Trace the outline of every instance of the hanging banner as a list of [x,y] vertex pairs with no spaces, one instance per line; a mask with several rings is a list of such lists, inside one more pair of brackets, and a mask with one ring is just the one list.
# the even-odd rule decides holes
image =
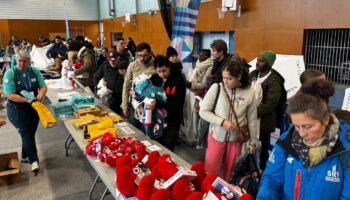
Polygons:
[[177,50],[178,54],[183,66],[183,71],[186,75],[188,70],[192,67],[192,59],[193,41],[195,32],[195,28],[200,4],[200,0],[177,0],[172,34],[172,39],[171,46]]
[[[287,55],[277,54],[276,56],[276,60],[272,67],[274,69],[280,73],[283,77],[285,81],[284,85],[287,92],[287,97],[288,99],[296,93],[301,86],[300,80],[299,79],[302,72],[305,71],[305,65],[304,61],[303,56],[299,55]],[[250,72],[256,69],[256,59],[257,61],[256,57],[255,59],[248,63],[253,67],[250,68]]]

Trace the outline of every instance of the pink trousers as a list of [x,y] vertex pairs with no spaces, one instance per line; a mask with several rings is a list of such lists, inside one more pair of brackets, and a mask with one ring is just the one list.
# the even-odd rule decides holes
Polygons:
[[205,162],[205,167],[208,173],[216,173],[220,175],[221,167],[222,165],[223,176],[222,176],[225,181],[229,181],[234,164],[236,160],[239,156],[241,152],[242,147],[242,143],[240,142],[221,142],[217,141],[209,132],[208,137],[208,147],[206,151]]

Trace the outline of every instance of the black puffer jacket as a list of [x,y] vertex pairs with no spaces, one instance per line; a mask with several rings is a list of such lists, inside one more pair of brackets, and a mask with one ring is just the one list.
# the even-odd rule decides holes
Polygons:
[[[285,81],[283,77],[275,70],[271,68],[271,74],[263,81],[261,85],[263,92],[263,96],[261,104],[257,107],[257,115],[261,118],[260,131],[262,133],[267,133],[272,132],[275,130],[277,118],[276,117],[276,113],[280,113],[282,111],[277,111],[275,110],[279,103],[281,95],[282,88],[281,88]],[[250,73],[250,80],[256,80],[258,76],[259,72],[255,70]]]
[[97,87],[98,84],[101,79],[104,78],[104,79],[107,83],[107,88],[113,92],[112,95],[112,96],[119,95],[121,96],[123,87],[124,77],[120,74],[118,72],[118,68],[113,68],[108,62],[104,62],[104,63],[98,70],[95,74],[93,78],[93,82],[95,87]]

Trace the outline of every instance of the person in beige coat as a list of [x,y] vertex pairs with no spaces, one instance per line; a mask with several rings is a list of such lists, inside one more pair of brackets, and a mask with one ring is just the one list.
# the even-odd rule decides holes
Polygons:
[[207,87],[206,80],[207,78],[211,73],[213,65],[213,59],[209,57],[211,56],[211,51],[208,49],[202,49],[199,54],[198,61],[197,59],[196,66],[192,75],[192,77],[191,82],[187,83],[188,88],[192,89],[195,93],[196,92]]
[[[255,92],[253,88],[251,88],[248,76],[248,71],[238,63],[234,62],[229,62],[224,67],[222,73],[223,83],[213,84],[208,91],[200,105],[200,109],[199,113],[201,117],[210,123],[208,138],[208,147],[206,151],[205,162],[206,170],[210,173],[216,173],[220,174],[221,169],[221,165],[223,165],[223,177],[228,182],[236,159],[240,155],[242,147],[242,142],[238,140],[241,127],[248,127],[250,134],[249,148],[251,153],[255,151],[257,140],[257,127],[256,123],[257,119],[257,105],[255,101]],[[216,97],[218,98],[215,106],[214,104]]]
[[184,119],[180,129],[181,132],[184,136],[186,140],[189,144],[196,144],[201,140],[201,145],[205,140],[203,134],[199,135],[198,127],[199,125],[199,115],[198,111],[199,100],[195,98],[198,91],[203,92],[203,93],[208,90],[206,82],[207,76],[211,74],[211,70],[213,66],[213,59],[209,57],[211,56],[211,51],[208,49],[202,49],[199,54],[198,59],[196,63],[196,67],[192,70],[191,68],[187,75],[187,79],[185,82],[186,87],[187,87],[184,106],[183,109],[183,117]]
[[130,91],[135,83],[136,78],[141,75],[152,75],[156,73],[154,66],[154,60],[152,56],[151,46],[147,43],[143,42],[136,46],[136,51],[137,60],[129,64],[124,79],[123,89],[122,96],[122,103],[121,105],[124,115],[129,118],[130,123],[141,130],[142,130],[142,124],[135,118],[134,113],[134,109],[130,102],[135,101],[135,100],[139,102],[143,100],[140,96],[138,96],[132,91]]

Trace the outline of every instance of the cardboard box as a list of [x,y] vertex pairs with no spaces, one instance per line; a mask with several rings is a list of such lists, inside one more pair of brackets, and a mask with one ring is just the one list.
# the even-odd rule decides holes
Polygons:
[[11,184],[18,182],[20,179],[20,163],[19,161],[17,152],[11,152],[13,153],[9,153],[0,155],[0,186]]

